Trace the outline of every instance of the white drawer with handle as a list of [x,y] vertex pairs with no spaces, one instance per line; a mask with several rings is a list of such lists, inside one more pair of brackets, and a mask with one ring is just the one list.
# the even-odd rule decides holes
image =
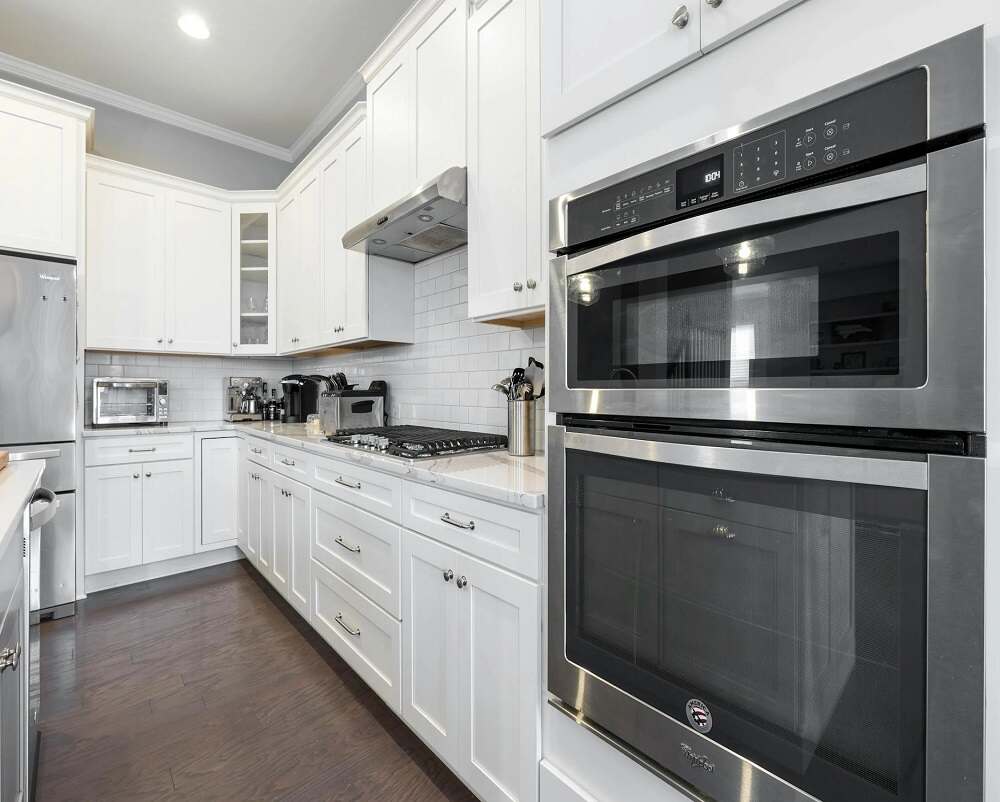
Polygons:
[[96,466],[158,461],[162,460],[193,459],[193,435],[188,433],[175,435],[155,435],[111,437],[93,437],[85,440],[85,463],[87,467]]
[[349,462],[316,456],[313,474],[309,484],[337,498],[398,523],[401,519],[403,481],[399,478],[377,471],[361,467]]
[[314,628],[390,707],[398,715],[401,708],[401,624],[352,588],[342,579],[317,562],[313,561],[312,579],[313,599],[311,622]]
[[279,473],[303,483],[309,483],[313,462],[313,458],[305,452],[298,449],[275,445],[271,446],[271,460],[270,467]]
[[249,460],[265,467],[270,467],[271,457],[271,444],[265,441],[254,438],[247,438],[247,456]]
[[403,525],[408,528],[500,566],[537,580],[540,572],[540,538],[541,516],[529,512],[500,505],[413,482],[404,482]]
[[321,492],[313,492],[312,497],[312,558],[333,571],[396,618],[400,616],[400,544],[401,534],[399,526]]

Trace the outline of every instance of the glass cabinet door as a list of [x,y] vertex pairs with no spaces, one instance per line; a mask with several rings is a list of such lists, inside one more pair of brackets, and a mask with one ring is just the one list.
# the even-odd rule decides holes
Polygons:
[[275,213],[273,204],[235,205],[233,215],[234,236],[233,251],[234,257],[233,306],[233,352],[239,354],[275,354],[275,317],[274,308],[275,270]]

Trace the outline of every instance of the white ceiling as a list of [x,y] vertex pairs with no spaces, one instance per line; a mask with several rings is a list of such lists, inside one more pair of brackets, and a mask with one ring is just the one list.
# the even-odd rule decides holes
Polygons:
[[[413,0],[0,0],[0,51],[281,148],[291,148],[338,92],[355,78],[356,71],[402,15]],[[176,19],[184,12],[196,12],[205,18],[213,34],[207,41],[192,40],[177,28]]]

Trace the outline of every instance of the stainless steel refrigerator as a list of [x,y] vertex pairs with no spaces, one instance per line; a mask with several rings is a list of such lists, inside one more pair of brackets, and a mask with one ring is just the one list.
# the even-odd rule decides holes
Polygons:
[[12,460],[43,459],[47,462],[41,485],[56,492],[60,502],[55,519],[31,535],[29,567],[29,607],[33,616],[70,614],[75,610],[76,586],[76,537],[75,514],[76,470],[76,327],[77,313],[76,264],[70,261],[0,253],[0,449],[9,451]]

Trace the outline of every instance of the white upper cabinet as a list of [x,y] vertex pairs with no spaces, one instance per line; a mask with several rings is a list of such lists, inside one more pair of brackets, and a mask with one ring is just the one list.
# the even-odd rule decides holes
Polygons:
[[375,213],[398,200],[416,187],[428,182],[449,167],[465,165],[465,70],[466,66],[465,41],[466,0],[425,0],[414,5],[361,70],[367,85],[368,126],[368,160],[370,180],[370,210]]
[[542,269],[539,109],[539,25],[537,4],[529,0],[486,0],[478,6],[468,24],[469,80],[468,126],[469,138],[468,180],[469,184],[469,317],[524,316],[525,310],[542,310],[545,302]]
[[230,322],[228,312],[231,300],[230,266],[231,262],[231,207],[229,203],[202,196],[173,191],[167,196],[166,257],[166,350],[187,353],[230,354]]
[[232,353],[240,355],[274,355],[277,347],[276,326],[276,208],[275,203],[236,203],[232,209]]
[[295,317],[297,302],[297,276],[300,261],[299,206],[297,192],[293,191],[277,202],[277,239],[278,259],[280,266],[278,273],[278,352],[288,352],[296,349]]
[[87,347],[141,351],[162,351],[164,342],[164,235],[165,193],[161,188],[140,180],[90,168],[87,177],[87,245],[86,312]]
[[803,0],[727,0],[706,2],[701,18],[701,46],[703,51],[707,52],[737,37],[797,4]]
[[221,191],[91,156],[87,178],[86,347],[98,349],[206,354],[230,354],[231,258],[231,207]]
[[93,117],[92,109],[0,80],[0,229],[0,248],[70,257],[77,257],[79,233],[78,227],[87,132]]
[[319,176],[314,173],[306,178],[298,188],[299,257],[293,280],[296,296],[294,300],[296,318],[293,322],[297,338],[296,349],[315,346],[320,343],[320,312],[322,301],[320,289],[322,284],[316,280],[321,277],[321,202]]
[[699,21],[704,0],[668,3],[658,0],[619,0],[610,14],[606,0],[542,0],[542,132],[551,134],[608,105],[686,63],[700,54]]
[[542,134],[551,135],[677,69],[704,53],[746,32],[802,0],[692,0],[664,3],[659,0],[619,0],[610,14],[605,0],[542,0]]

